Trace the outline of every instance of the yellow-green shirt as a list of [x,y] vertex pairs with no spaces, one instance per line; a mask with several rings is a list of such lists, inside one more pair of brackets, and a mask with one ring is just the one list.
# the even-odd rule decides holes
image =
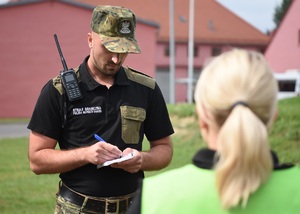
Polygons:
[[213,214],[223,214],[227,213],[238,214],[296,214],[300,213],[300,168],[295,166],[290,168],[274,171],[269,181],[256,192],[250,196],[249,200],[245,209],[239,207],[226,211],[222,210],[215,186],[215,176],[213,170],[201,169],[191,164],[169,172],[145,179],[143,183],[141,210],[143,214],[192,214],[196,213]]

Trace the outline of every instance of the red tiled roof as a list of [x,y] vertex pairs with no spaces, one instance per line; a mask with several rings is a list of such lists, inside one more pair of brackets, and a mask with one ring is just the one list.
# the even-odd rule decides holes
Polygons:
[[[254,27],[230,11],[214,0],[195,0],[194,11],[195,16],[194,25],[194,39],[196,43],[236,44],[247,45],[261,45],[266,46],[271,38],[264,34]],[[146,20],[158,23],[160,25],[159,36],[160,41],[169,41],[169,0],[153,0],[149,1],[137,0],[75,0],[78,2],[95,6],[100,4],[107,5],[120,5],[133,10],[137,17]],[[175,37],[177,42],[184,42],[188,41],[189,11],[189,0],[174,0],[175,32]]]

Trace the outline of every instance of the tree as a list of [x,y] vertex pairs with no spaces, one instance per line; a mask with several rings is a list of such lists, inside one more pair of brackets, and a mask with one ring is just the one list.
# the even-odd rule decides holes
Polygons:
[[287,11],[293,0],[282,0],[282,1],[281,5],[276,6],[275,9],[275,13],[273,17],[273,21],[275,22],[276,26],[276,28],[278,28]]

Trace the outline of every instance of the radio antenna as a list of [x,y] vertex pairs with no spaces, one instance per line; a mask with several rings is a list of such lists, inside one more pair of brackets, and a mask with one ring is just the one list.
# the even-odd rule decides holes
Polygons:
[[54,37],[58,51],[64,68],[64,71],[67,71],[68,69],[67,65],[61,50],[59,43],[58,38],[56,34],[54,34]]

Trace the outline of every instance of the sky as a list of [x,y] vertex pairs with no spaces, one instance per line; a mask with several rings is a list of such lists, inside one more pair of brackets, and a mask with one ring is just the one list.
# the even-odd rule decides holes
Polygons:
[[[216,0],[228,9],[255,27],[262,32],[265,33],[269,30],[270,31],[274,29],[275,28],[275,24],[273,21],[273,17],[275,9],[275,7],[281,4],[282,0]],[[5,3],[9,0],[0,0],[0,4]]]
[[8,0],[0,0],[0,4],[4,4],[10,1]]
[[216,0],[220,3],[225,7],[255,27],[262,32],[265,33],[269,30],[269,31],[274,29],[275,27],[275,23],[273,22],[273,18],[275,11],[275,7],[281,5],[282,1],[283,0]]

